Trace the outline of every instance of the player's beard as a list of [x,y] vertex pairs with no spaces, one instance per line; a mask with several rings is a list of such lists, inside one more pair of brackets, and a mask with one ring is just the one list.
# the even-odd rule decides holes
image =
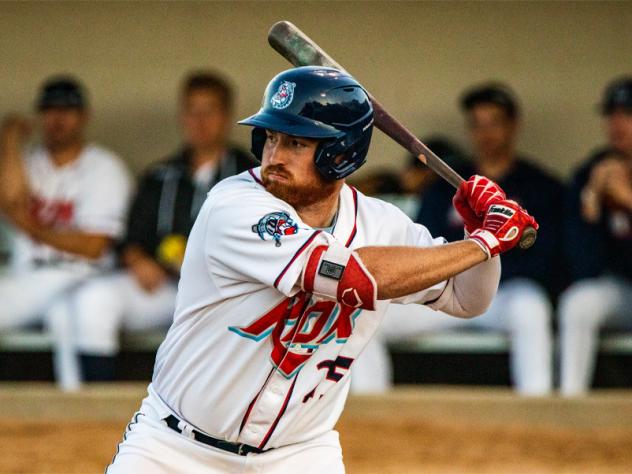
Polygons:
[[[266,190],[278,198],[288,203],[296,209],[308,206],[323,200],[331,195],[336,189],[335,181],[330,181],[317,175],[311,177],[307,177],[303,183],[297,183],[295,179],[283,166],[274,165],[270,165],[261,169],[262,181]],[[287,179],[287,182],[280,182],[270,178],[269,174],[273,172],[280,175]]]

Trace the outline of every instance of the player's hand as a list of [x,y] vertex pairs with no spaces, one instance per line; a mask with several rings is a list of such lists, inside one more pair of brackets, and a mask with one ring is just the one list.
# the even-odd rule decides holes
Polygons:
[[527,227],[532,227],[536,230],[540,227],[532,216],[514,201],[508,200],[502,200],[491,205],[486,212],[482,227],[473,231],[469,238],[474,240],[480,245],[490,258],[507,251],[516,246],[519,242],[524,232]]
[[475,230],[482,227],[486,212],[490,205],[506,199],[504,191],[494,182],[483,176],[475,175],[460,185],[453,199],[453,205],[464,221],[466,231],[470,234]]
[[623,167],[622,165],[620,172],[613,175],[611,179],[607,183],[604,189],[604,200],[607,207],[626,209],[628,212],[632,212],[632,170],[628,167]]
[[21,147],[31,134],[32,127],[29,121],[25,118],[19,115],[11,114],[4,118],[0,126],[0,143],[5,146]]
[[602,205],[607,207],[625,209],[632,212],[632,170],[629,165],[614,154],[602,160],[592,170],[587,184],[581,194],[582,216],[589,222],[594,223],[598,221],[601,216]]
[[169,277],[167,273],[159,264],[149,257],[139,257],[128,262],[129,269],[134,278],[141,288],[150,293],[153,292],[165,283]]

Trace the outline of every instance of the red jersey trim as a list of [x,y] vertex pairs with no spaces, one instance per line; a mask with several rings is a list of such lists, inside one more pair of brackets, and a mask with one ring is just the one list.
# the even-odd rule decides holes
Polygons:
[[274,283],[274,287],[278,289],[278,286],[281,280],[287,271],[294,262],[300,255],[309,245],[314,239],[322,230],[316,230],[298,250],[294,255],[290,261],[278,276]]
[[259,449],[263,449],[265,445],[269,440],[274,431],[285,412],[290,399],[292,395],[297,378],[297,376],[295,376],[291,386],[286,397],[282,407],[277,417],[267,433],[264,438],[262,442],[258,447]]
[[255,181],[256,182],[260,185],[263,185],[262,181],[257,177],[252,168],[248,170],[249,173]]
[[352,192],[354,204],[354,223],[352,231],[344,247],[349,247],[352,242],[357,234],[357,222],[358,206],[358,202],[357,191],[354,187],[350,186]]
[[253,407],[256,401],[261,394],[270,377],[274,371],[274,366],[269,373],[264,383],[259,391],[253,399],[249,405],[240,425],[239,433],[242,433],[241,432],[247,421]]

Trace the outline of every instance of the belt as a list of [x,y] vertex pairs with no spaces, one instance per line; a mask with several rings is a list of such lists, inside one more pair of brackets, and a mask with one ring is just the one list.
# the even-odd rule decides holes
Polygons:
[[[270,450],[264,450],[256,447],[241,443],[235,443],[214,438],[198,431],[194,429],[191,432],[195,440],[207,445],[236,454],[244,456],[250,453],[262,453]],[[178,418],[173,415],[169,415],[165,420],[168,427],[181,434],[183,430],[179,427],[180,421]]]

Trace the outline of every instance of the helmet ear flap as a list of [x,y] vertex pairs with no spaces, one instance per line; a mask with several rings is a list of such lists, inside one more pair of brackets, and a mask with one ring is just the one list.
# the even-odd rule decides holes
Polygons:
[[350,136],[342,137],[332,141],[325,141],[320,144],[315,155],[315,164],[320,173],[326,178],[336,180],[341,179],[349,175],[359,168],[366,162],[366,158],[372,135],[372,127],[367,127],[353,143],[349,144]]
[[258,127],[253,127],[251,134],[251,151],[255,158],[261,162],[262,160],[263,149],[267,138],[265,129]]
[[[333,180],[339,179],[344,176],[339,176],[339,165],[336,165],[337,158],[341,155],[345,154],[347,148],[343,145],[344,137],[336,140],[327,140],[320,143],[316,151],[314,160],[316,168],[325,178]],[[346,157],[344,157],[340,165],[347,162]]]

